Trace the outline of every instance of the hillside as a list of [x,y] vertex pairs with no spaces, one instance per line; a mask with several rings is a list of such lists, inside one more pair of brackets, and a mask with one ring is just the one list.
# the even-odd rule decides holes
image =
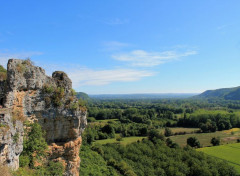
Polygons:
[[213,90],[208,90],[199,95],[198,95],[193,98],[206,98],[210,99],[213,98],[229,100],[240,100],[240,85],[239,87],[229,88],[225,88]]

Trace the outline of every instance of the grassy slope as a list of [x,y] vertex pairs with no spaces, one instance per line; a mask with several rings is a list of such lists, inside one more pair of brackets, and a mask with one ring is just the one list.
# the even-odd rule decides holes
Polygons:
[[[218,131],[214,133],[202,133],[190,134],[182,135],[172,136],[170,137],[173,141],[177,143],[181,146],[185,146],[186,144],[187,138],[191,137],[195,137],[199,140],[201,145],[204,147],[211,146],[211,144],[210,142],[213,137],[220,137],[222,145],[223,144],[232,143],[236,143],[236,140],[239,138],[240,130],[239,128],[234,128],[230,130],[220,131]],[[234,133],[235,134],[231,134],[232,130]]]
[[209,155],[222,159],[226,161],[231,165],[235,167],[238,172],[240,173],[240,143],[236,143],[234,144],[230,144],[218,146],[212,147],[207,147],[199,149],[197,150],[200,151],[201,151]]

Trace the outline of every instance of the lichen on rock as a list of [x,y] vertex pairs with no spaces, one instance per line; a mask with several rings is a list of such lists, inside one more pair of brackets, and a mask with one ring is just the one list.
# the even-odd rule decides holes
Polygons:
[[[2,103],[3,108],[0,108],[0,123],[4,125],[8,126],[8,130],[4,133],[0,131],[0,163],[6,164],[16,170],[19,166],[18,160],[22,150],[24,130],[23,129],[23,121],[27,120],[31,122],[38,122],[46,133],[46,140],[49,146],[49,159],[62,162],[65,167],[65,175],[78,175],[80,164],[79,151],[81,143],[81,135],[87,123],[86,118],[86,110],[78,106],[78,101],[72,90],[72,83],[65,72],[58,71],[54,72],[51,77],[47,76],[43,68],[34,66],[29,60],[9,59],[7,67],[7,79],[4,84],[0,82],[0,90],[4,91]],[[14,141],[12,137],[18,133],[18,140]]]

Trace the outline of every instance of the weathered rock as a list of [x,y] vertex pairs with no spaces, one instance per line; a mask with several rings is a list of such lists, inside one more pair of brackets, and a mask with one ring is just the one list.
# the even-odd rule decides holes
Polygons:
[[[66,170],[65,175],[79,175],[79,168],[80,164],[79,151],[81,143],[81,135],[86,125],[86,111],[78,106],[76,97],[73,95],[72,88],[72,83],[66,73],[58,71],[53,73],[52,77],[45,75],[45,71],[40,67],[33,66],[31,62],[27,60],[10,59],[8,63],[6,89],[3,107],[10,112],[1,115],[1,109],[0,114],[2,117],[0,120],[1,124],[5,124],[10,128],[0,135],[0,163],[6,163],[14,169],[18,169],[18,157],[22,151],[23,137],[23,121],[28,120],[32,122],[37,121],[41,125],[43,130],[46,131],[46,141],[48,142],[50,150],[50,159],[57,161],[61,161],[65,166]],[[15,134],[19,134],[18,142],[13,141],[13,137]],[[15,126],[11,119],[15,118]]]

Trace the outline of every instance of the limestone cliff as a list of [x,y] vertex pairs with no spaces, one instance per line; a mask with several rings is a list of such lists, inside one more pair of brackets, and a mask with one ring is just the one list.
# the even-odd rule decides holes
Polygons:
[[4,83],[0,83],[0,89],[1,93],[0,102],[3,106],[0,110],[0,121],[1,125],[0,130],[0,163],[7,164],[14,169],[19,168],[19,156],[23,149],[23,137],[24,133],[23,126],[23,122],[27,120],[31,122],[38,121],[44,131],[46,131],[46,140],[49,145],[49,158],[53,160],[60,161],[64,164],[66,170],[65,175],[78,175],[80,164],[79,151],[81,143],[81,135],[86,125],[86,110],[83,108],[78,106],[77,100],[72,89],[72,82],[64,72],[57,71],[52,74],[52,78],[46,75],[44,69],[35,66],[28,60],[9,59],[7,67],[7,81]]

